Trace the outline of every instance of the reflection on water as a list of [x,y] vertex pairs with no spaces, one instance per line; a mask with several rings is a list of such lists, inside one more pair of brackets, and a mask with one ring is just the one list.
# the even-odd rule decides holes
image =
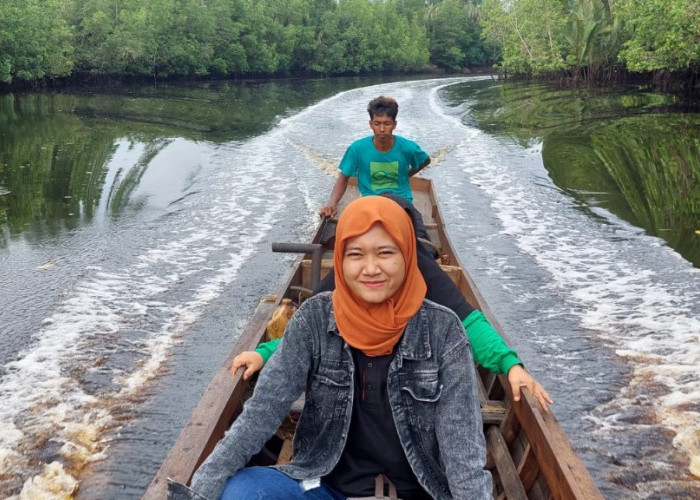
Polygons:
[[693,263],[696,267],[700,267],[700,238],[695,232],[700,226],[700,120],[697,116],[673,114],[668,113],[661,117],[654,115],[635,116],[619,119],[592,133],[591,140],[594,150],[615,182],[639,224],[651,234],[662,237],[668,244]]
[[[87,465],[104,457],[106,433],[132,417],[147,382],[159,374],[170,347],[194,324],[202,321],[204,307],[218,300],[272,230],[287,231],[285,225],[276,223],[282,209],[296,206],[287,191],[296,189],[293,184],[275,182],[291,154],[283,137],[272,148],[253,139],[290,114],[347,88],[377,80],[349,79],[224,83],[157,88],[129,88],[113,94],[78,93],[10,95],[0,96],[0,402],[0,492],[42,498],[50,491],[68,497],[77,489],[76,479]],[[247,297],[236,294],[234,311],[227,311],[209,331],[221,333],[227,346],[234,328],[228,321],[239,321],[260,296],[256,292]],[[280,260],[255,277],[284,270],[285,262]],[[179,421],[167,427],[174,432],[183,424]],[[154,447],[155,454],[162,460],[163,447]],[[186,402],[195,403],[199,394],[192,394]],[[205,386],[205,379],[191,389]],[[200,348],[213,349],[206,341]],[[191,384],[193,374],[183,384]]]
[[81,218],[90,219],[99,198],[104,177],[104,167],[113,150],[111,134],[95,130],[69,112],[76,100],[70,96],[32,95],[16,98],[12,95],[0,96],[0,181],[5,193],[0,199],[0,222],[4,231],[0,231],[0,246],[6,246],[8,237],[23,233],[29,241],[40,239],[42,234],[51,235],[64,228],[70,229],[76,226]]
[[[0,96],[0,248],[7,246],[9,239],[20,235],[28,241],[39,241],[93,220],[97,208],[102,204],[105,211],[98,216],[118,216],[128,205],[137,210],[141,202],[131,197],[152,160],[168,145],[171,138],[217,143],[241,140],[264,132],[281,119],[329,95],[360,85],[376,82],[378,78],[338,78],[334,79],[214,82],[189,86],[129,87],[114,93],[95,92],[13,95]],[[109,165],[118,147],[122,149],[116,159],[121,165]],[[124,160],[124,155],[133,157],[136,149],[139,157]]]
[[[493,85],[483,82],[470,82],[447,89],[444,93],[466,124],[488,129],[495,144],[483,145],[475,141],[463,162],[471,183],[490,196],[489,205],[496,211],[504,233],[515,242],[518,252],[508,253],[506,273],[495,272],[494,289],[505,280],[528,278],[513,297],[552,295],[551,299],[523,300],[532,306],[534,328],[526,330],[521,341],[537,343],[538,363],[556,390],[567,393],[555,396],[555,410],[608,498],[698,498],[700,471],[700,416],[696,403],[700,389],[697,366],[700,361],[700,256],[697,231],[700,218],[700,115],[687,113],[674,96],[647,94],[642,89],[558,90],[542,85]],[[555,323],[556,335],[541,335],[536,328]],[[519,307],[515,324],[522,327]],[[546,273],[538,285],[538,271]]]
[[[525,145],[541,144],[543,162],[554,182],[582,202],[582,208],[604,215],[608,211],[655,236],[659,236],[695,266],[700,268],[700,236],[696,232],[700,227],[700,115],[681,113],[687,105],[674,95],[649,93],[640,88],[558,90],[544,85],[507,84],[498,86],[490,86],[479,93],[468,119],[475,119],[479,126],[491,132],[515,137]],[[456,87],[450,90],[451,99],[458,100],[466,90]]]

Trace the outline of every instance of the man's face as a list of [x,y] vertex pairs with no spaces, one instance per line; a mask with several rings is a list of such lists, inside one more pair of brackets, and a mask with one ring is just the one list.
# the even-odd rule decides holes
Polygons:
[[384,302],[390,298],[399,290],[405,279],[405,260],[396,243],[380,224],[375,224],[365,233],[347,240],[343,256],[342,269],[345,281],[352,293],[366,302],[376,304]]
[[376,115],[371,119],[369,123],[375,137],[381,140],[385,140],[391,137],[395,128],[396,128],[397,122],[384,113],[383,115]]

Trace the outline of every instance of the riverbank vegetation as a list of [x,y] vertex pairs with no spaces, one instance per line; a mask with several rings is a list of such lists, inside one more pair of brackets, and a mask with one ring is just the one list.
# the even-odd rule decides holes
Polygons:
[[609,80],[620,74],[648,72],[656,79],[666,78],[680,80],[688,87],[697,86],[700,67],[700,0],[510,0],[483,0],[481,7],[482,22],[485,38],[500,48],[502,56],[498,65],[506,73],[534,75],[550,74],[569,75],[575,79],[596,80]]
[[375,72],[422,72],[428,70],[456,71],[494,66],[506,75],[563,76],[588,80],[608,80],[627,72],[648,72],[680,78],[689,86],[697,85],[700,62],[700,0],[150,0],[16,0],[0,3],[0,81],[8,87],[67,79],[142,77],[157,79],[176,77],[212,77],[361,74]]

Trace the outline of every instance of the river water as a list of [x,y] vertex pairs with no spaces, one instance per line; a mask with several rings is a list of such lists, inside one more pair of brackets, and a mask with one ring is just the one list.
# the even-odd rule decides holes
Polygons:
[[350,140],[369,133],[365,104],[379,93],[395,96],[400,104],[397,134],[418,140],[434,160],[424,174],[435,180],[450,233],[462,259],[530,371],[545,385],[555,401],[554,411],[606,498],[698,498],[700,490],[700,428],[700,274],[698,116],[682,112],[676,96],[649,94],[635,87],[606,92],[564,91],[531,85],[503,85],[483,76],[391,82],[367,79],[265,81],[119,89],[115,91],[0,96],[0,491],[3,497],[61,498],[73,491],[78,498],[139,498],[260,298],[273,290],[291,261],[270,253],[272,241],[304,241],[314,230],[317,209],[327,201],[337,164]]

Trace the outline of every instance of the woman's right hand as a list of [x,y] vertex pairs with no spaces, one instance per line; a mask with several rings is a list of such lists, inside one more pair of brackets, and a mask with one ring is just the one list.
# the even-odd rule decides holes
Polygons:
[[247,380],[258,371],[261,370],[264,364],[262,356],[258,353],[254,351],[245,351],[234,358],[230,372],[232,377],[235,377],[237,371],[241,368],[245,368],[242,379]]

